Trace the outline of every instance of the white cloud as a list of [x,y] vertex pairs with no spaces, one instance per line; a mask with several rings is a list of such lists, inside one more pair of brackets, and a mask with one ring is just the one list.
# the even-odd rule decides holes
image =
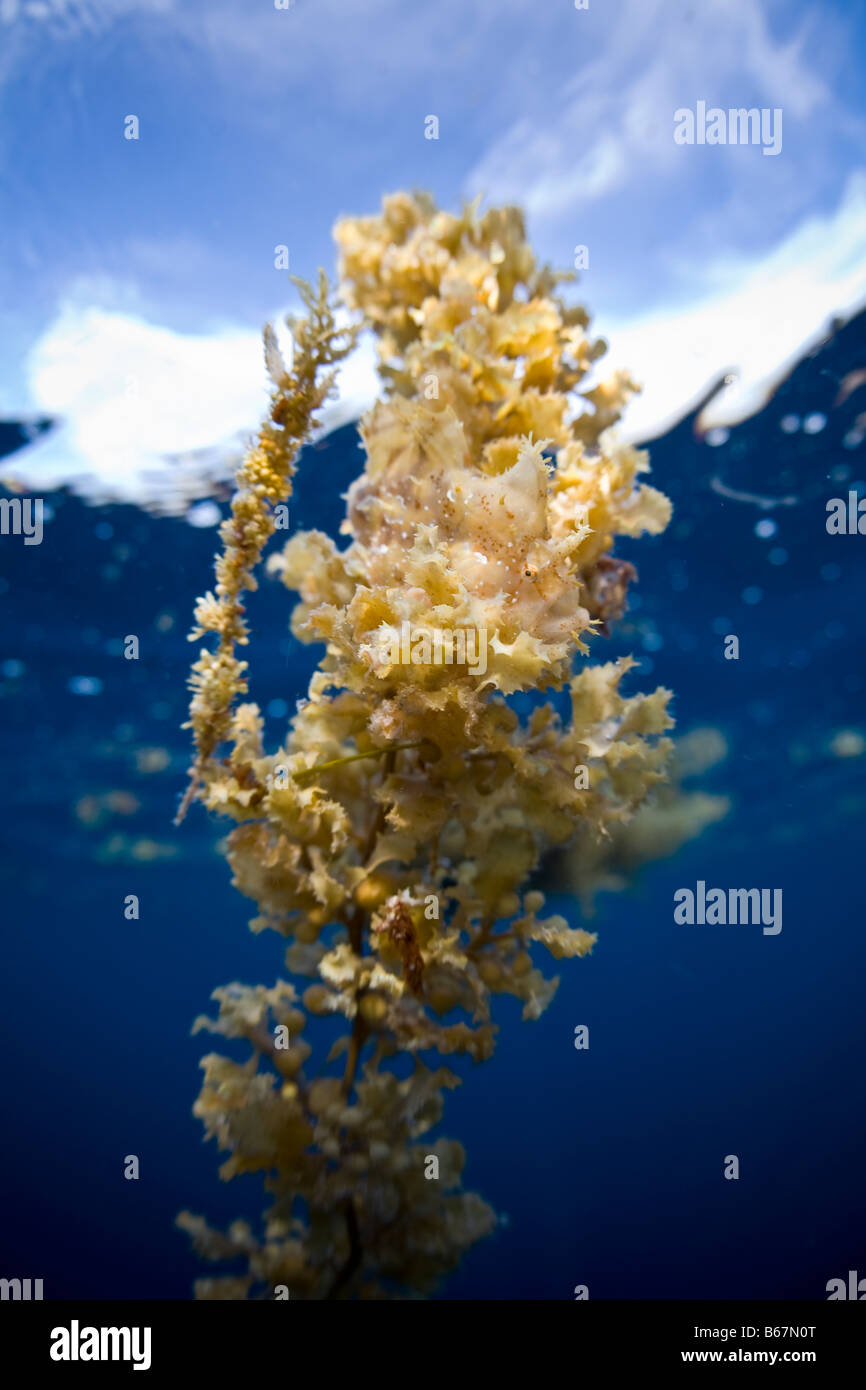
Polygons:
[[230,330],[209,336],[181,335],[128,313],[67,306],[36,343],[28,362],[30,394],[37,411],[60,419],[60,427],[7,461],[2,472],[36,490],[67,484],[88,497],[150,502],[169,512],[182,509],[185,496],[201,495],[201,477],[226,472],[239,454],[245,437],[267,402],[260,336],[247,330]]
[[[184,511],[190,500],[213,492],[214,480],[228,479],[266,407],[267,388],[259,333],[237,328],[200,336],[178,334],[131,313],[67,306],[35,346],[28,363],[32,401],[38,410],[62,418],[61,428],[11,457],[2,474],[32,491],[67,484],[92,500],[121,499],[172,512]],[[866,303],[866,174],[857,174],[834,214],[806,219],[776,250],[750,261],[732,256],[707,268],[712,291],[689,305],[610,321],[604,325],[612,348],[599,365],[598,375],[626,366],[645,388],[628,409],[621,433],[630,440],[643,441],[674,425],[725,371],[735,370],[738,379],[703,411],[703,427],[735,423],[761,408],[774,387],[834,315],[847,316]],[[320,435],[360,416],[378,395],[373,339],[366,335],[340,372],[338,398],[325,407]]]
[[866,304],[866,173],[853,175],[836,212],[807,219],[773,251],[748,263],[740,259],[716,264],[709,274],[714,290],[686,308],[663,310],[606,324],[612,348],[599,365],[601,375],[615,367],[627,367],[644,388],[628,409],[623,432],[631,440],[648,439],[674,424],[727,370],[735,373],[735,381],[706,406],[699,421],[703,428],[736,423],[761,409],[774,389],[835,316],[845,318]]
[[[44,331],[27,362],[30,398],[35,412],[58,418],[59,426],[2,463],[2,477],[35,492],[66,485],[90,500],[130,501],[167,513],[184,512],[190,500],[212,493],[214,482],[229,479],[267,407],[269,387],[264,368],[261,334],[237,327],[209,335],[187,335],[156,325],[133,313],[78,306],[78,294]],[[376,395],[375,354],[371,340],[363,341],[341,373],[339,398],[325,405],[318,435],[356,418]],[[277,327],[286,360],[290,360],[292,338],[283,327]]]
[[[803,22],[801,33],[786,42],[772,38],[762,4],[732,5],[726,0],[624,0],[615,24],[606,29],[600,56],[582,65],[571,82],[542,88],[531,116],[523,113],[467,175],[464,186],[473,192],[482,187],[492,200],[517,199],[537,218],[581,213],[587,204],[625,189],[637,204],[643,189],[652,184],[657,197],[659,177],[681,187],[695,176],[696,167],[673,142],[673,110],[701,98],[727,106],[759,104],[783,108],[789,121],[803,121],[836,104],[828,85],[807,59],[806,44],[813,22]],[[716,172],[726,178],[764,177],[766,169],[756,171],[739,150],[717,151]],[[833,21],[822,16],[827,42]]]
[[52,25],[57,33],[94,32],[119,16],[140,11],[162,13],[172,9],[172,0],[0,0],[0,25],[7,27],[34,25]]
[[[777,382],[836,315],[846,316],[866,301],[866,174],[858,172],[866,139],[864,121],[847,110],[835,79],[849,43],[849,21],[826,7],[785,8],[770,0],[732,6],[727,0],[625,0],[604,14],[604,40],[569,81],[546,83],[463,180],[467,194],[483,189],[489,201],[515,200],[528,209],[530,236],[540,253],[561,265],[576,242],[589,246],[591,268],[580,288],[611,346],[598,374],[623,365],[644,383],[644,392],[630,407],[625,424],[630,438],[647,438],[673,423],[729,369],[738,380],[707,407],[703,421],[728,424],[760,408]],[[779,158],[765,160],[757,147],[678,147],[673,140],[673,112],[702,99],[711,105],[781,108],[784,144]],[[582,53],[592,54],[590,27]]]
[[[600,366],[626,365],[646,386],[626,417],[629,437],[645,439],[676,419],[725,369],[739,370],[738,384],[707,408],[707,423],[730,421],[760,407],[773,383],[834,314],[849,312],[865,300],[866,175],[853,175],[840,193],[863,124],[844,110],[832,77],[847,31],[837,12],[797,8],[795,21],[775,0],[732,6],[728,0],[613,0],[584,14],[560,8],[527,17],[526,0],[500,0],[467,11],[463,0],[407,10],[401,0],[376,0],[349,16],[340,0],[299,1],[287,15],[268,8],[247,15],[225,1],[172,8],[160,0],[109,0],[105,17],[166,10],[165,25],[247,84],[252,61],[266,102],[278,81],[310,73],[341,117],[347,102],[372,122],[371,111],[388,112],[381,140],[392,140],[394,116],[427,68],[432,40],[455,55],[448,81],[465,87],[465,73],[482,71],[498,34],[495,84],[485,98],[488,130],[507,104],[510,121],[464,181],[466,196],[519,201],[529,209],[532,242],[558,265],[574,242],[589,244],[592,260],[588,298],[613,349]],[[142,312],[167,264],[210,286],[233,278],[221,272],[223,251],[207,253],[207,232],[179,223],[166,238],[132,241],[125,269],[143,292],[121,301],[97,290],[73,296],[41,336],[27,363],[30,406],[61,418],[62,427],[6,461],[3,472],[32,487],[69,483],[90,497],[123,497],[176,511],[230,472],[265,408],[266,390],[259,333],[237,326],[193,337],[160,326]],[[721,104],[782,106],[785,150],[779,159],[765,160],[755,148],[678,148],[672,138],[673,110],[701,98]],[[339,399],[325,408],[325,428],[356,418],[377,395],[372,345],[367,339],[342,370]],[[83,19],[94,8],[87,0],[52,0],[46,10]],[[460,178],[459,154],[448,136],[441,148],[452,160],[444,184]],[[0,20],[20,19],[27,7],[0,0]],[[323,126],[322,149],[349,138]],[[789,24],[785,38],[767,22],[768,13]],[[305,114],[307,98],[299,87],[294,97]],[[272,103],[274,121],[285,120],[283,107]],[[531,58],[516,40],[523,32]]]

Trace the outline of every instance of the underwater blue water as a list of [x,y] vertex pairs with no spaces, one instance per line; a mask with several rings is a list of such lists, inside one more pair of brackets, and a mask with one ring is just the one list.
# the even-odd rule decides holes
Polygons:
[[[670,859],[643,870],[631,892],[602,895],[591,926],[600,936],[591,958],[559,964],[560,992],[540,1022],[523,1024],[513,1000],[498,1000],[499,1049],[447,1099],[442,1132],[460,1139],[468,1152],[466,1179],[504,1215],[496,1234],[471,1252],[442,1295],[462,1299],[569,1299],[579,1283],[595,1298],[824,1298],[827,1280],[866,1267],[863,1170],[864,756],[836,757],[828,745],[841,729],[866,734],[863,651],[866,634],[866,537],[827,535],[825,500],[866,491],[865,386],[839,401],[841,381],[866,363],[866,316],[860,316],[805,359],[759,415],[708,443],[688,420],[652,446],[653,480],[674,500],[675,519],[665,536],[617,547],[641,573],[629,611],[611,639],[594,642],[595,661],[632,650],[642,661],[628,688],[672,687],[679,732],[714,725],[728,740],[730,756],[694,784],[732,799],[732,813]],[[211,585],[216,533],[121,506],[93,508],[56,493],[42,546],[0,542],[0,749],[8,814],[0,879],[4,912],[4,1136],[0,1158],[0,1274],[43,1278],[46,1297],[186,1298],[203,1267],[172,1220],[185,1206],[219,1224],[262,1210],[259,1180],[218,1181],[219,1156],[190,1113],[208,1037],[188,1035],[214,988],[233,979],[271,983],[281,969],[283,941],[246,931],[253,908],[234,891],[216,845],[221,831],[197,807],[178,831],[172,824],[188,758],[185,679],[192,650],[186,640],[194,597]],[[319,652],[288,636],[289,595],[267,581],[251,600],[253,690],[275,741],[305,688]],[[291,525],[337,531],[344,489],[361,464],[352,426],[303,453]],[[702,879],[710,886],[782,888],[783,931],[767,937],[755,926],[684,926],[673,922],[673,893]],[[766,507],[718,492],[723,489],[796,502]],[[140,635],[141,660],[122,660],[121,638]],[[740,636],[740,660],[723,660],[724,634]],[[124,1155],[140,1156],[140,1181],[123,1180]],[[579,903],[560,894],[553,904],[578,925]],[[140,921],[123,919],[127,893],[141,896]],[[575,1025],[590,1026],[590,1050],[574,1050]],[[740,1180],[722,1179],[727,1154],[739,1155]],[[12,451],[21,438],[5,426],[0,451]]]

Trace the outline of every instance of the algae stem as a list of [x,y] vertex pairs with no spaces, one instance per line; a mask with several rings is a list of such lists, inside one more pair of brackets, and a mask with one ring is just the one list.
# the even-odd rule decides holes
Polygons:
[[358,753],[316,764],[308,768],[292,774],[292,780],[300,781],[319,772],[333,769],[359,760],[381,756],[393,752],[421,747],[422,741],[398,744],[362,753]]

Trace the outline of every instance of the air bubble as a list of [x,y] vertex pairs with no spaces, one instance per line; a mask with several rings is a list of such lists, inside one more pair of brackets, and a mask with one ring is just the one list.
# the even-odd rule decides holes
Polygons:
[[90,696],[100,694],[103,688],[103,682],[100,678],[85,676],[76,676],[69,679],[67,686],[68,690],[75,695]]
[[804,432],[811,435],[821,432],[825,427],[827,422],[826,416],[819,412],[814,412],[805,417],[802,428]]

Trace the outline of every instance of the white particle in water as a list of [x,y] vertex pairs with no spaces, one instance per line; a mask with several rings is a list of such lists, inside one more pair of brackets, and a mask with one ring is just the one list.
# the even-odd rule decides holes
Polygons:
[[67,683],[67,687],[70,693],[87,696],[100,694],[103,688],[103,683],[100,678],[84,676],[76,676],[70,678]]
[[196,528],[207,528],[212,527],[220,523],[222,516],[220,509],[214,501],[208,500],[193,505],[186,513],[186,520],[188,524]]
[[827,424],[826,416],[819,412],[814,412],[805,417],[802,428],[805,433],[810,434],[815,434],[821,432]]

